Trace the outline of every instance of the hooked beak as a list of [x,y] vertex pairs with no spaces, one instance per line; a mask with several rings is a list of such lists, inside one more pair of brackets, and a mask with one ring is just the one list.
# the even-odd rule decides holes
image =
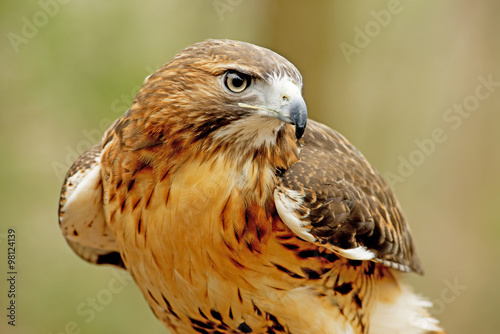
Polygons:
[[278,119],[286,123],[295,125],[295,135],[296,139],[300,139],[305,131],[307,120],[307,107],[303,97],[299,94],[300,95],[295,95],[293,99],[289,102],[283,104],[277,109],[272,109],[267,107],[261,106],[256,106],[250,105],[243,103],[237,103],[241,107],[255,109],[265,113],[267,116]]
[[291,102],[282,106],[277,112],[277,118],[287,123],[295,125],[295,135],[296,139],[300,139],[302,136],[305,130],[307,122],[307,107],[305,102],[301,95],[296,95]]

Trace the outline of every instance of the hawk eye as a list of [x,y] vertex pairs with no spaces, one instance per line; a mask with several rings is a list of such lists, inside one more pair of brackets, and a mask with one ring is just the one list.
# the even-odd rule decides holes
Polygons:
[[233,71],[229,71],[225,73],[224,80],[225,86],[231,91],[235,93],[239,93],[243,91],[250,85],[251,81],[251,77],[245,74]]

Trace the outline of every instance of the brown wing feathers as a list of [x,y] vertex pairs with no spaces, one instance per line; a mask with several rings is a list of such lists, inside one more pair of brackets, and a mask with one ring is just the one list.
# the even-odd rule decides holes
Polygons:
[[311,121],[304,136],[300,160],[281,176],[281,186],[300,192],[303,196],[302,206],[297,211],[297,216],[307,215],[311,234],[324,244],[331,244],[344,250],[363,246],[376,254],[376,260],[401,270],[408,271],[422,272],[409,232],[409,227],[391,190],[378,173],[371,166],[359,151],[355,148],[341,135],[321,124]]

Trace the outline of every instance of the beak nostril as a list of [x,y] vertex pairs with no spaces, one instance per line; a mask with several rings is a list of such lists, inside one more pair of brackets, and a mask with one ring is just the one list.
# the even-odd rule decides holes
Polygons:
[[290,100],[288,96],[284,95],[282,95],[282,98],[283,102],[289,102],[289,100]]

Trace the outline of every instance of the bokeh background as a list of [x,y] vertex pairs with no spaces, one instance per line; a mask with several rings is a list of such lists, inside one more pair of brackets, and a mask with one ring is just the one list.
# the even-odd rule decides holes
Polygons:
[[250,42],[276,50],[295,64],[304,76],[304,92],[311,117],[325,123],[347,136],[385,176],[389,178],[410,222],[426,276],[407,275],[406,280],[436,303],[432,311],[450,333],[498,333],[500,314],[500,175],[500,2],[494,0],[290,1],[209,0],[203,1],[97,1],[42,0],[38,1],[0,1],[0,136],[1,158],[0,263],[2,273],[6,273],[6,229],[13,226],[17,235],[17,327],[6,326],[6,278],[0,278],[1,314],[0,333],[167,333],[153,316],[135,285],[112,268],[93,266],[77,258],[64,242],[57,224],[57,202],[63,177],[75,157],[97,140],[109,124],[127,109],[144,78],[184,47],[207,38],[231,38]]

